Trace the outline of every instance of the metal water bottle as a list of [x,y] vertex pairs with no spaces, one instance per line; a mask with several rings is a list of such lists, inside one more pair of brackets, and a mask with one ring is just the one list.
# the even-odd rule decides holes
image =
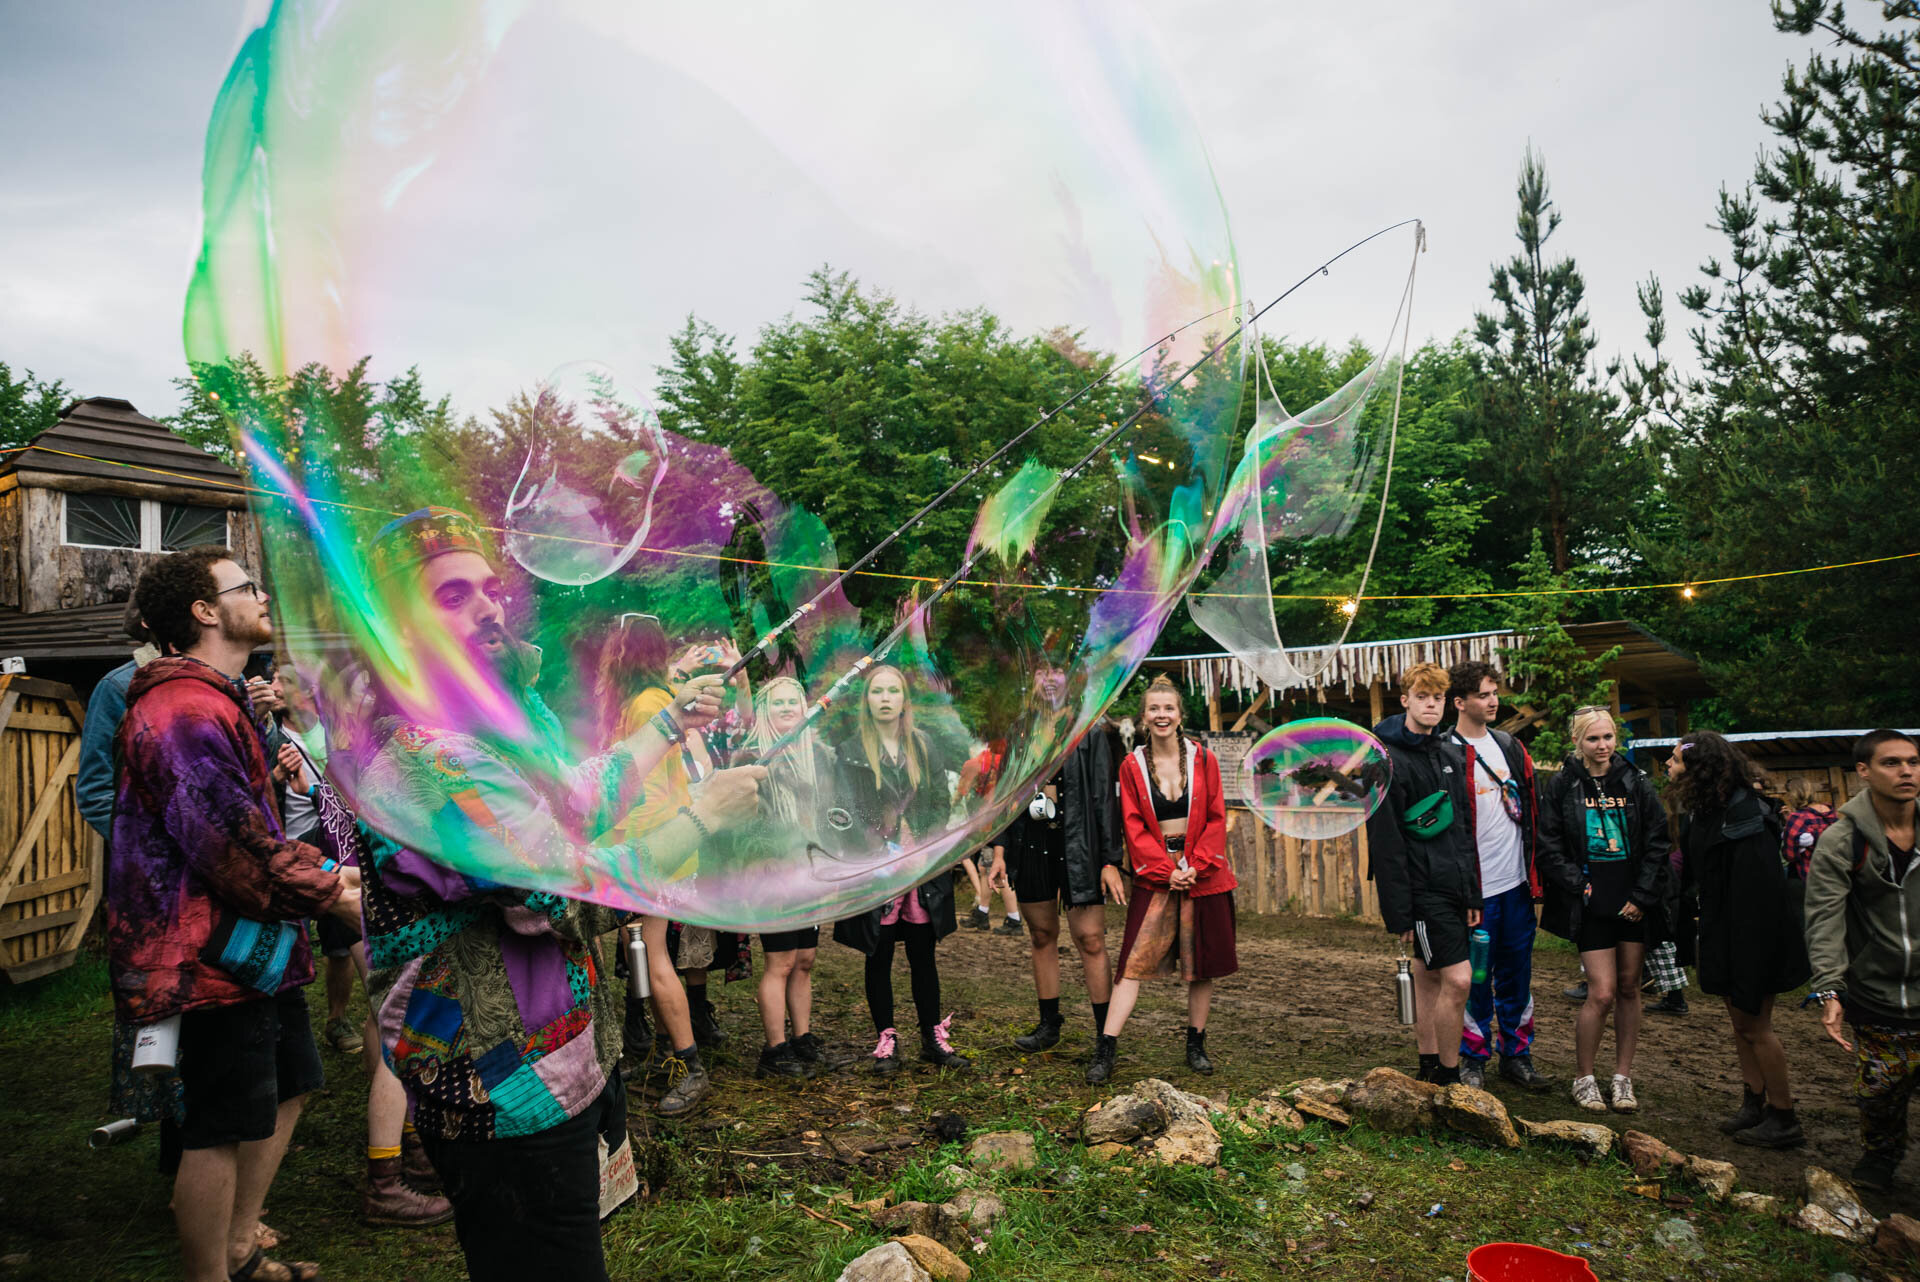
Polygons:
[[1474,929],[1470,935],[1470,959],[1472,984],[1478,985],[1486,983],[1489,976],[1490,956],[1490,935],[1483,929]]
[[629,927],[626,944],[630,989],[633,995],[644,999],[651,996],[651,986],[647,958],[647,950],[639,926]]
[[1417,1008],[1411,960],[1404,956],[1396,960],[1396,970],[1394,984],[1398,1022],[1402,1025],[1414,1025],[1417,1021]]

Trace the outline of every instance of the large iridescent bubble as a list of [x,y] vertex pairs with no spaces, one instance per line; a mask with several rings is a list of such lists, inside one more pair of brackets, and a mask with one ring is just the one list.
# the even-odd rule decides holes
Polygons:
[[1357,830],[1381,804],[1391,778],[1391,757],[1377,738],[1359,726],[1334,718],[1310,718],[1279,725],[1256,742],[1246,757],[1242,775],[1244,801],[1268,825],[1283,834],[1306,840],[1327,840]]
[[[917,6],[869,2],[648,6],[603,2],[281,0],[240,49],[207,132],[204,244],[185,310],[187,356],[230,415],[254,483],[285,650],[319,698],[338,782],[371,824],[473,876],[741,930],[781,928],[849,916],[934,875],[1003,826],[1130,678],[1219,538],[1252,413],[1243,396],[1242,299],[1226,216],[1202,144],[1145,18],[1124,4]],[[720,671],[747,654],[719,727],[683,749],[632,757],[675,675]],[[745,760],[769,766],[757,813],[684,850],[647,837]],[[387,381],[411,369],[448,403],[392,397],[369,419],[303,390],[348,377],[363,358]],[[968,468],[1051,411],[1046,427],[939,503]],[[932,512],[843,584],[838,573],[929,502]]]

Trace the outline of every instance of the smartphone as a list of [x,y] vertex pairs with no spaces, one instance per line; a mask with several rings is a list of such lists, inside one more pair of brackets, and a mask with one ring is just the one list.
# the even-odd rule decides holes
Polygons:
[[251,654],[243,671],[243,681],[250,681],[257,678],[270,683],[274,678],[276,669],[274,655],[270,652],[258,651]]

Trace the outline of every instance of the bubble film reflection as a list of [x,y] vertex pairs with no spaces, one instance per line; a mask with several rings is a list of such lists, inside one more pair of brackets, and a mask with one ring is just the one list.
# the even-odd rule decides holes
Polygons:
[[1287,723],[1268,732],[1249,750],[1243,769],[1243,800],[1274,830],[1303,840],[1324,840],[1350,833],[1365,823],[1384,798],[1391,776],[1391,759],[1382,744],[1367,730],[1337,718],[1312,718]]

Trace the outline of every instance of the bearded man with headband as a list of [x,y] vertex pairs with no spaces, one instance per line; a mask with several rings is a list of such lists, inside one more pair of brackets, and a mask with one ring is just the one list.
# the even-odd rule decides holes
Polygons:
[[595,846],[643,796],[647,775],[687,733],[715,719],[721,708],[718,678],[696,677],[676,692],[672,707],[604,754],[573,764],[544,749],[562,742],[558,721],[532,687],[540,654],[506,629],[504,586],[478,527],[459,511],[430,507],[396,520],[374,536],[369,574],[398,621],[401,647],[388,658],[408,667],[374,679],[355,793],[379,830],[365,876],[365,931],[383,1053],[410,1093],[420,1138],[454,1206],[457,1233],[474,1279],[606,1279],[599,1227],[599,1136],[624,1140],[625,1099],[618,1073],[623,1008],[599,940],[620,923],[614,909],[496,880],[502,867],[542,868],[546,884],[595,885],[684,862],[705,835],[756,815],[759,766],[717,772],[676,815],[631,841]]

